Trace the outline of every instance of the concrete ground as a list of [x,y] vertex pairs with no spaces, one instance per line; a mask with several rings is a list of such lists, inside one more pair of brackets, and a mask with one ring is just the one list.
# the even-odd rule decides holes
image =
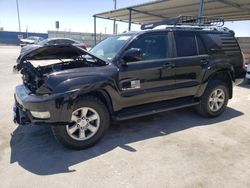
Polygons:
[[11,73],[19,52],[19,47],[8,47],[0,46],[0,115],[1,119],[0,144],[0,188],[15,187],[33,188],[38,187],[112,187],[168,187],[188,187],[250,188],[250,107],[250,85],[244,84],[234,88],[234,98],[230,101],[226,112],[220,117],[213,119],[207,119],[199,116],[190,108],[160,114],[118,123],[110,128],[105,137],[99,144],[87,150],[79,151],[67,150],[55,141],[49,128],[45,126],[17,127],[12,121],[12,111],[14,87],[21,82],[20,75]]

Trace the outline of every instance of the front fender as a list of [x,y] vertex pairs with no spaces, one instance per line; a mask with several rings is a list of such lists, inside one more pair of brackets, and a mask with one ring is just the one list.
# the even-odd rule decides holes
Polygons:
[[80,90],[80,93],[78,94],[82,94],[90,92],[95,90],[98,89],[106,87],[108,85],[113,85],[113,83],[114,83],[112,79],[101,76],[93,75],[95,76],[87,76],[68,79],[60,83],[56,86],[54,90],[56,93],[60,93],[71,90],[76,90],[74,89]]

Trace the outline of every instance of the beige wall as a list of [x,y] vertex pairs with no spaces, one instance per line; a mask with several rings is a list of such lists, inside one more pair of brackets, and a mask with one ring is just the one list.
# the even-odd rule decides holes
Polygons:
[[245,56],[245,58],[246,62],[250,63],[250,37],[238,37],[237,39],[242,50]]

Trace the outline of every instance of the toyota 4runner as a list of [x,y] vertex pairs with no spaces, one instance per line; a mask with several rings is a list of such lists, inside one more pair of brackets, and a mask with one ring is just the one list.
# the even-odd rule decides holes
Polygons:
[[19,124],[50,124],[54,134],[58,141],[70,148],[77,149],[83,149],[91,146],[99,141],[110,124],[110,120],[123,120],[165,111],[191,106],[195,106],[200,114],[209,117],[215,117],[223,113],[226,108],[228,101],[233,95],[233,85],[241,82],[245,75],[241,50],[234,36],[234,32],[222,26],[223,20],[219,19],[200,18],[180,16],[180,17],[143,25],[141,32],[131,32],[109,37],[101,42],[88,52],[75,46],[69,45],[58,45],[46,46],[26,52],[19,57],[16,68],[22,74],[23,84],[16,86],[14,112],[14,121]]

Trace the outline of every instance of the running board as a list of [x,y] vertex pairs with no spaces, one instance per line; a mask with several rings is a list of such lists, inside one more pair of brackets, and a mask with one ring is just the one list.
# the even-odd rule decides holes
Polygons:
[[154,114],[167,111],[183,108],[197,105],[199,104],[199,100],[189,99],[184,99],[186,98],[182,99],[167,101],[160,102],[149,104],[133,107],[127,108],[120,111],[116,113],[114,119],[120,121],[118,120],[123,120],[132,119],[138,117]]

